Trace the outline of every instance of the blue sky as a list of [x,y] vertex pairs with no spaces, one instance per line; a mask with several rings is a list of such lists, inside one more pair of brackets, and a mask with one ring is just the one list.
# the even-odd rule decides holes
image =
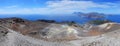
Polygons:
[[82,12],[86,13],[91,12],[96,12],[110,14],[120,14],[120,0],[0,0],[0,14],[41,14],[45,15],[60,14],[72,14],[74,12]]

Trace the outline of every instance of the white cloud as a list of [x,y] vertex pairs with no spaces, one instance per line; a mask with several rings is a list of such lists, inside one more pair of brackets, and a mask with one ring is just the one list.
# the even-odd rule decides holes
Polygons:
[[17,8],[19,6],[15,5],[10,5],[12,6],[7,6],[4,8]]
[[[93,8],[100,8],[104,9],[113,7],[112,2],[111,4],[109,3],[110,4],[104,3],[105,4],[100,4],[90,1],[75,1],[66,0],[62,1],[51,1],[47,2],[47,5],[45,9],[44,10],[40,8],[38,8],[42,11],[45,11],[45,13],[50,13],[48,14],[55,13],[59,14],[58,13],[60,14],[65,13],[71,13],[77,11],[82,11],[83,12],[88,10],[86,9]],[[112,5],[112,6],[111,7],[111,5]]]
[[91,1],[58,1],[60,2],[48,1],[50,2],[46,2],[48,3],[48,7],[55,8],[64,8],[68,9],[68,8],[72,9],[77,8],[81,9],[94,8],[96,7],[101,8],[107,8],[111,7],[111,6],[104,4],[98,4]]
[[42,12],[43,11],[45,10],[45,13],[50,13],[48,14],[54,13],[58,13],[56,14],[60,13],[58,14],[67,13],[71,13],[77,11],[81,11],[82,12],[86,11],[91,8],[98,8],[105,9],[114,7],[116,5],[112,5],[115,3],[105,3],[101,4],[90,1],[72,1],[68,0],[65,0],[61,1],[50,1],[46,2],[47,4],[46,9],[44,9],[44,10],[40,8]]
[[[2,10],[1,9],[0,13],[4,13],[15,14],[67,14],[72,13],[76,11],[86,12],[88,9],[93,8],[100,8],[105,9],[110,8],[116,6],[112,3],[105,3],[101,4],[90,1],[73,1],[67,0],[64,0],[60,1],[50,1],[46,2],[46,6],[42,8],[41,7],[39,8],[24,8],[13,10],[9,12],[10,11],[6,12]],[[19,6],[14,5],[13,6],[9,6],[6,8],[14,8]]]

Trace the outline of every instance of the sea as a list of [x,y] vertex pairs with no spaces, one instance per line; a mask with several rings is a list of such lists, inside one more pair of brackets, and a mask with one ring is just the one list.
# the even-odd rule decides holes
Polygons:
[[[83,24],[89,21],[93,20],[95,19],[88,18],[80,17],[80,14],[79,16],[77,15],[67,15],[69,14],[65,15],[43,15],[35,14],[31,14],[27,15],[29,14],[24,15],[18,14],[5,14],[7,15],[3,14],[5,15],[0,15],[0,18],[5,18],[16,17],[25,19],[33,21],[38,20],[44,19],[45,20],[55,20],[57,22],[61,22],[65,21],[69,22],[73,21],[77,23]],[[120,15],[109,15],[105,16],[105,18],[101,18],[101,19],[105,19],[109,20],[113,22],[120,23]]]

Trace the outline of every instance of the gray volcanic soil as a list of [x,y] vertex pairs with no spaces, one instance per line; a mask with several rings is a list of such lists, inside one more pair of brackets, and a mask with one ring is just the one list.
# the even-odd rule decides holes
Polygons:
[[95,26],[94,26],[88,30],[84,29],[79,26],[72,25],[72,26],[66,24],[50,23],[38,21],[33,22],[26,20],[25,20],[18,18],[6,18],[4,19],[0,19],[0,46],[119,46],[120,44],[120,24],[116,23],[106,23],[101,25]]

